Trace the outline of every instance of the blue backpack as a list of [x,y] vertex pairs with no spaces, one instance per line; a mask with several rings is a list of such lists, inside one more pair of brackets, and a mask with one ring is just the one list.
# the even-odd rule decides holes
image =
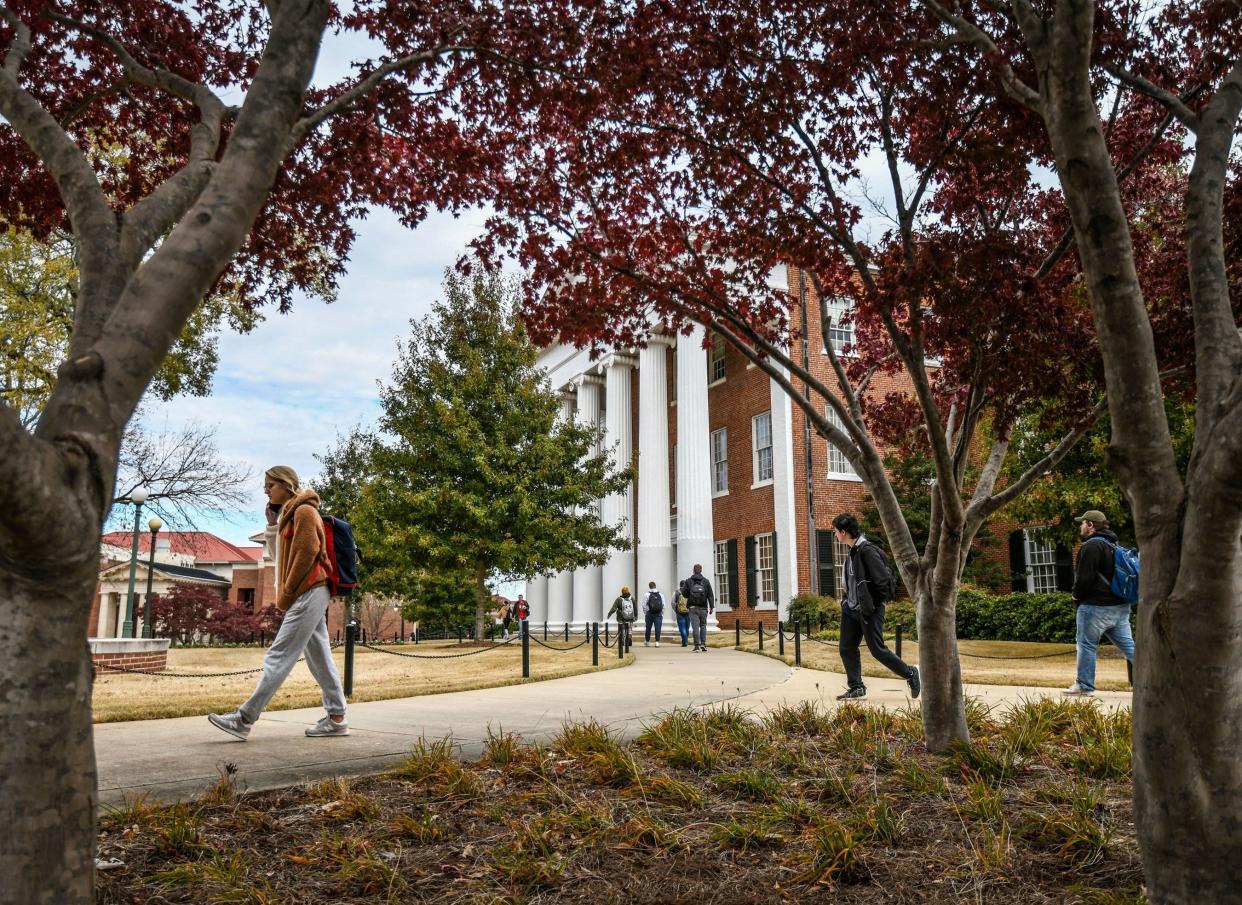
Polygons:
[[342,519],[329,516],[322,516],[325,531],[326,551],[333,568],[333,574],[330,579],[332,596],[343,597],[352,596],[357,584],[358,564],[361,558],[352,527]]
[[1110,592],[1127,603],[1135,603],[1139,601],[1140,556],[1138,550],[1109,543],[1105,540],[1112,548],[1114,568],[1113,576],[1109,583]]

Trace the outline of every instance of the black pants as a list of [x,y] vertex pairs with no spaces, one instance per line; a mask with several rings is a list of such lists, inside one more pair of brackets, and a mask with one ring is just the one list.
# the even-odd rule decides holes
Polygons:
[[908,665],[885,645],[883,638],[884,608],[883,604],[877,606],[874,614],[865,620],[858,616],[851,615],[852,611],[844,608],[842,612],[839,650],[850,688],[865,688],[862,674],[860,644],[864,638],[871,654],[874,658],[903,679],[909,678],[912,671]]

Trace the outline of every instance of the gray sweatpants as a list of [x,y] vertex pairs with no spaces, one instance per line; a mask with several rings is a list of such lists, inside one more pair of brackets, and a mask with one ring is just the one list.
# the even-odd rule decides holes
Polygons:
[[708,611],[706,607],[696,606],[689,606],[689,614],[695,647],[706,648],[706,626]]
[[299,596],[285,614],[275,639],[264,657],[263,673],[253,694],[238,710],[247,723],[255,723],[272,697],[283,683],[300,657],[304,654],[309,670],[322,689],[324,706],[329,715],[344,715],[346,710],[345,695],[332,657],[326,622],[330,595],[326,585],[320,585]]

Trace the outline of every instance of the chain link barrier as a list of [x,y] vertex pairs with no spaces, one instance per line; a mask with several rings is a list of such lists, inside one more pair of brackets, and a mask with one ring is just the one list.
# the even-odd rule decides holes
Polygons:
[[587,644],[590,640],[589,636],[576,644],[568,647],[556,647],[548,644],[536,637],[531,636],[531,640],[543,647],[550,650],[561,652],[568,652],[579,648]]
[[407,658],[431,660],[446,659],[454,659],[486,653],[503,647],[513,643],[517,639],[512,637],[508,640],[495,642],[490,646],[471,651],[454,654],[436,655],[426,655],[387,650],[380,648],[369,643],[355,642],[356,646],[384,654]]

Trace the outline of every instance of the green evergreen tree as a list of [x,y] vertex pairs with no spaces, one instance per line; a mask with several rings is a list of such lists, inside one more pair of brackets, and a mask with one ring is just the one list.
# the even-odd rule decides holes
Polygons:
[[[382,416],[368,458],[368,472],[354,515],[364,555],[381,565],[368,574],[369,588],[409,600],[419,589],[458,575],[474,589],[476,635],[481,636],[490,605],[489,578],[516,579],[604,562],[609,551],[626,545],[620,528],[600,523],[596,501],[623,489],[632,478],[630,463],[611,463],[608,454],[591,455],[601,429],[558,419],[561,401],[535,363],[537,355],[518,316],[519,291],[496,274],[477,266],[470,276],[446,272],[444,300],[436,302],[429,317],[412,323],[412,335],[400,350],[391,383],[381,388]],[[452,596],[436,591],[431,597],[440,603]]]

